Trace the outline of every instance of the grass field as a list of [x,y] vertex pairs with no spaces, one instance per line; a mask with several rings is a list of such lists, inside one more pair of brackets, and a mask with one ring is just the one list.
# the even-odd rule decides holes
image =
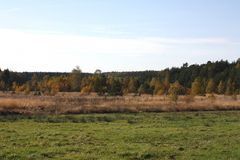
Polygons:
[[215,111],[213,112],[186,112],[164,113],[148,113],[126,114],[96,114],[74,115],[54,115],[44,116],[4,115],[0,116],[0,159],[32,160],[35,159],[84,159],[88,160],[101,159],[117,160],[122,159],[138,160],[149,159],[168,159],[172,160],[177,159],[214,159],[218,160],[223,159],[240,159],[240,111]]

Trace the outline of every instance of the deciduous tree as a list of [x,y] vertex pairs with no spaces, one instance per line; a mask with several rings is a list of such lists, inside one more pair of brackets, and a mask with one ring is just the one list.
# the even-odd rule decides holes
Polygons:
[[201,93],[201,82],[200,78],[196,78],[192,84],[191,89],[191,94],[195,96],[196,95],[202,94]]
[[220,81],[217,88],[219,94],[224,94],[225,92],[225,85],[223,81]]
[[207,84],[206,91],[206,93],[210,94],[215,92],[215,84],[213,80],[214,79],[210,79]]

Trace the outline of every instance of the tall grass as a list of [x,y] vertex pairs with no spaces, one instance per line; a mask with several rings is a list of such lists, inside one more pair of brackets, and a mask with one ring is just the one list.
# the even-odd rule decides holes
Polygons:
[[81,96],[77,93],[74,94],[62,93],[55,96],[37,96],[15,95],[8,95],[0,94],[0,114],[68,114],[91,113],[123,113],[146,112],[158,112],[181,111],[195,111],[218,110],[240,110],[240,102],[239,97],[236,96],[234,99],[230,96],[214,95],[214,100],[210,97],[198,96],[194,97],[186,96],[180,96],[177,103],[173,103],[168,97],[164,96],[152,96],[148,95],[140,96],[107,97],[93,96]]

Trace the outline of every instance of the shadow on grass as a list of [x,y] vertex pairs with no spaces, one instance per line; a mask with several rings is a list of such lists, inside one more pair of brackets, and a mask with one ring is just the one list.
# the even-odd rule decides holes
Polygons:
[[112,122],[119,121],[123,120],[128,122],[130,124],[134,124],[139,122],[139,117],[134,116],[134,114],[125,115],[121,114],[102,114],[82,115],[27,115],[15,114],[11,114],[9,115],[0,115],[0,122],[7,122],[26,121],[30,121],[42,123],[88,123],[107,122]]

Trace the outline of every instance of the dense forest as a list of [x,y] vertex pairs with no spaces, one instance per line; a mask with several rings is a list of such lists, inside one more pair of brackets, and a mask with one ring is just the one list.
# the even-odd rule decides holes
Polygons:
[[97,69],[94,74],[88,73],[83,73],[79,67],[74,68],[71,73],[56,73],[34,72],[25,72],[21,73],[17,72],[13,72],[7,69],[3,70],[0,70],[0,91],[10,91],[13,93],[20,93],[40,95],[54,95],[59,92],[80,92],[83,96],[94,92],[100,95],[110,95],[110,96],[130,94],[139,95],[143,94],[164,95],[173,93],[179,95],[191,94],[192,95],[202,95],[214,93],[231,95],[240,93],[240,58],[237,61],[231,62],[220,60],[222,61],[210,62],[210,61],[205,64],[197,65],[199,64],[188,65],[188,63],[183,64],[180,68],[173,68],[160,71],[125,72],[110,72],[104,73]]

